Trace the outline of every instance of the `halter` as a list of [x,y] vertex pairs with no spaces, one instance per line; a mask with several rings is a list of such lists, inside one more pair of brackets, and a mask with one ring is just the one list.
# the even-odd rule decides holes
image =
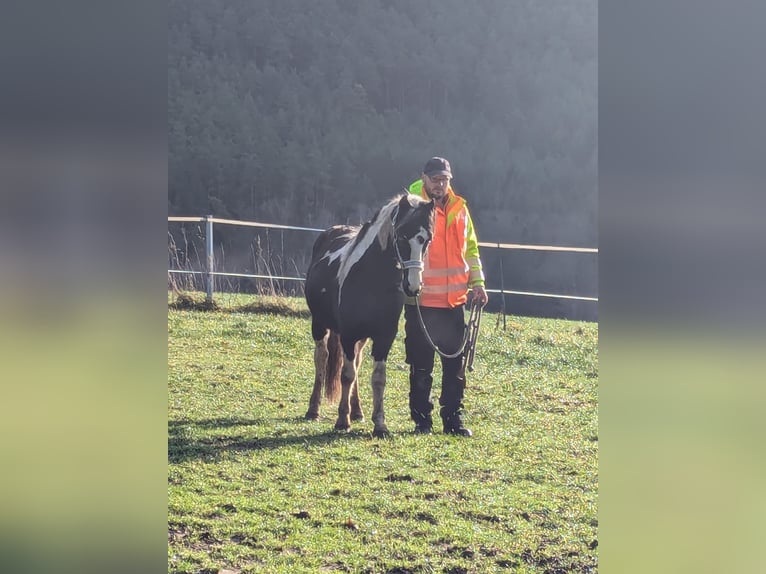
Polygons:
[[398,262],[403,271],[409,269],[417,269],[422,271],[424,267],[424,264],[422,260],[416,260],[412,259],[408,260],[404,260],[400,252],[398,245],[398,240],[399,238],[397,234],[396,219],[398,215],[399,208],[398,203],[392,213],[391,221],[393,230],[393,242]]
[[411,269],[415,269],[424,270],[424,264],[422,260],[418,261],[413,259],[407,260],[403,260],[398,247],[398,239],[394,231],[394,245],[398,261],[403,270]]

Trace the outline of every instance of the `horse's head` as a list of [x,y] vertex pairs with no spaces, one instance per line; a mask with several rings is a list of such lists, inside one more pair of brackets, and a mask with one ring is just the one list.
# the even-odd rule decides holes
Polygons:
[[422,275],[425,255],[433,234],[434,216],[434,202],[424,200],[418,196],[411,194],[401,196],[393,223],[393,237],[395,248],[399,262],[403,270],[403,279],[402,286],[406,296],[415,297],[420,293],[422,286]]

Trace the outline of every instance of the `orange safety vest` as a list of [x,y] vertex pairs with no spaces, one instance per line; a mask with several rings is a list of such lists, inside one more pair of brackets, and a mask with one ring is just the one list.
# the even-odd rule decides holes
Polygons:
[[[420,305],[428,307],[450,308],[466,304],[470,275],[470,267],[465,257],[468,226],[468,217],[464,199],[458,196],[449,188],[445,209],[436,206],[433,237],[428,249],[424,263],[422,291],[420,297]],[[424,199],[428,199],[423,188],[417,189],[414,185],[410,188],[410,192],[419,192]]]

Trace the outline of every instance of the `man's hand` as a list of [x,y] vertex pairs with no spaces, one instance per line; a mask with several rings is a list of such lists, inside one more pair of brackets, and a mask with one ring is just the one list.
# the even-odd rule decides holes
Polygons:
[[477,301],[482,307],[485,306],[488,301],[488,295],[484,287],[480,285],[477,285],[472,288],[471,295],[471,300]]

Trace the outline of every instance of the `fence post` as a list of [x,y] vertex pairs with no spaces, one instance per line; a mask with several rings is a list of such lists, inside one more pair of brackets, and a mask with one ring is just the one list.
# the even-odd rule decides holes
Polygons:
[[506,302],[504,288],[503,256],[503,251],[500,247],[500,245],[498,242],[498,248],[500,251],[500,271],[501,293],[501,309],[503,320],[503,330],[506,331]]
[[206,300],[209,304],[213,302],[214,278],[213,272],[214,270],[213,232],[213,226],[212,215],[208,215],[205,217],[206,225],[206,230],[205,234],[206,240],[206,268],[207,272],[206,291]]

